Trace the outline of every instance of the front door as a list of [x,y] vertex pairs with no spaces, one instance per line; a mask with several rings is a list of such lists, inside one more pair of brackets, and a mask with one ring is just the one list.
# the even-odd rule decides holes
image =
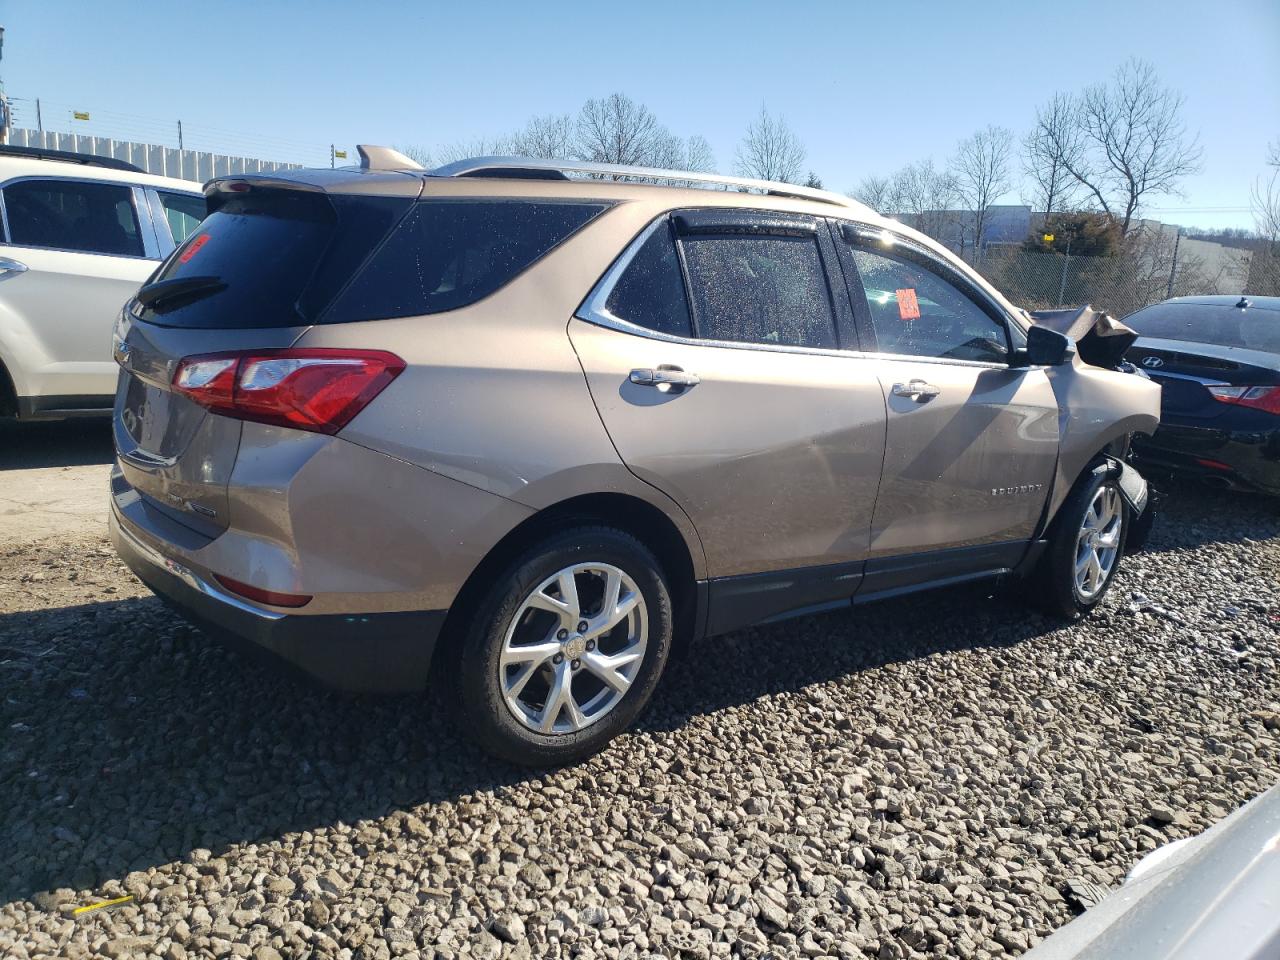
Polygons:
[[[742,213],[704,217],[676,215],[676,230],[665,216],[650,227],[619,261],[569,328],[601,417],[623,461],[639,477],[668,493],[690,516],[702,540],[712,584],[712,632],[789,610],[853,595],[866,553],[884,449],[886,407],[874,363],[842,352],[838,324],[840,306],[831,296],[824,266],[835,250],[810,217],[742,223]],[[736,613],[726,614],[729,595],[737,596]]]
[[[867,589],[895,587],[1005,568],[1018,561],[1039,524],[1054,473],[1058,450],[1058,408],[1044,369],[1011,367],[1008,321],[961,275],[927,252],[900,245],[894,248],[853,238],[844,251],[865,336],[878,356],[877,366],[888,408],[886,454],[879,499],[873,516]],[[871,571],[884,571],[873,584]]]

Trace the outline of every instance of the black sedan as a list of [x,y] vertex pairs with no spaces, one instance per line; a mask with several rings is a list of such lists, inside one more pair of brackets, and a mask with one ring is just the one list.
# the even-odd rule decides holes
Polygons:
[[1175,298],[1139,310],[1123,319],[1140,336],[1126,352],[1126,358],[1163,386],[1161,425],[1154,436],[1135,448],[1137,455],[1147,462],[1201,475],[1219,485],[1280,495],[1280,297],[1199,296]]

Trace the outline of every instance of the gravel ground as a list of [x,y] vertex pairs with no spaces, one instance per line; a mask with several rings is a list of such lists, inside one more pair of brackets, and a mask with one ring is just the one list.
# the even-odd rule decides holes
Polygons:
[[[996,956],[1019,953],[1082,910],[1094,885],[1114,886],[1146,851],[1205,828],[1280,778],[1280,514],[1275,502],[1175,487],[1149,553],[1130,560],[1102,610],[1085,624],[1064,628],[981,590],[950,592],[760,628],[701,643],[673,667],[640,728],[585,764],[538,777],[490,762],[458,738],[427,698],[369,700],[335,695],[266,672],[200,637],[145,594],[98,538],[0,545],[0,954],[15,956],[402,957]],[[130,903],[75,915],[75,907],[131,894]]]

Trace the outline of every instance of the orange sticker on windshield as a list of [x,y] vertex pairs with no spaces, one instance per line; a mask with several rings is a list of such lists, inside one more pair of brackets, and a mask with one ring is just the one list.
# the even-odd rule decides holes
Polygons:
[[179,262],[184,263],[189,262],[202,247],[209,241],[210,237],[208,234],[201,234],[193,240],[189,246],[178,257]]
[[895,291],[900,317],[904,320],[912,320],[921,316],[915,289],[911,288],[903,288]]

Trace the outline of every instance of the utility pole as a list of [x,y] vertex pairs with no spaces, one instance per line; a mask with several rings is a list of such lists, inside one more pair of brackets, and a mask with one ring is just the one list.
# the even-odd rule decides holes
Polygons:
[[331,143],[330,155],[331,163],[331,169],[335,167],[335,145]]
[[178,143],[178,147],[181,152],[184,148],[183,132],[182,125],[182,121],[178,119],[177,123]]
[[41,107],[41,103],[39,98],[36,98],[36,110],[38,131],[41,137],[41,143],[43,146],[43,127]]
[[1058,307],[1062,307],[1065,295],[1065,289],[1067,278],[1067,274],[1070,255],[1071,236],[1068,236],[1068,240],[1062,268],[1058,298]]
[[1173,296],[1181,231],[1181,227],[1178,227],[1175,236],[1175,245],[1173,250],[1172,263],[1167,288],[1166,298],[1172,298]]

